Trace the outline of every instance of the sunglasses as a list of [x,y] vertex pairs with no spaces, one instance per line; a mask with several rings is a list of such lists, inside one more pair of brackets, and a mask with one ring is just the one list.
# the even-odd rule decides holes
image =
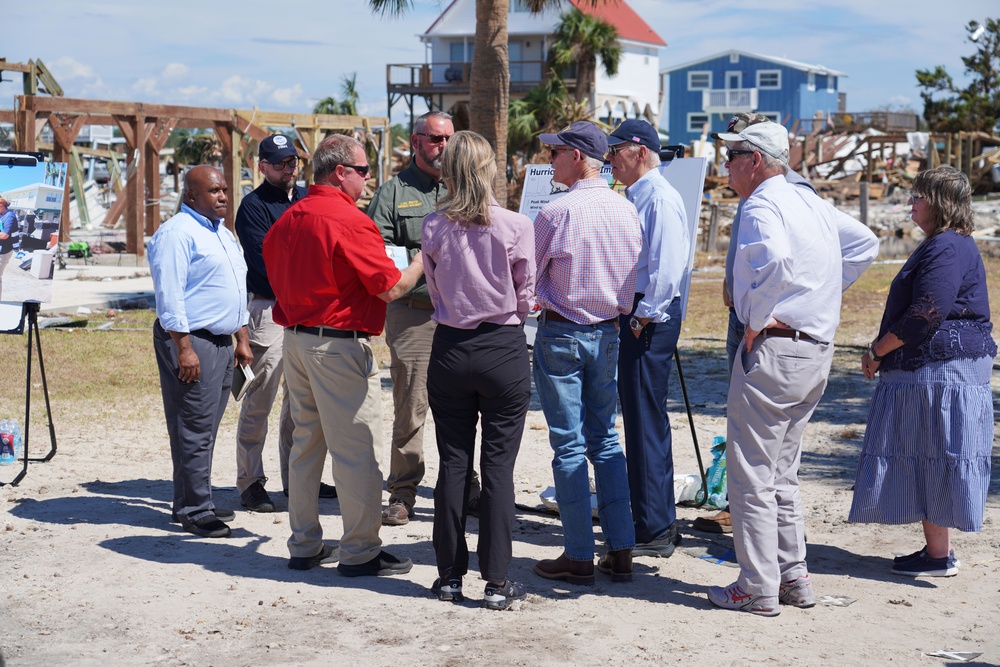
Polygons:
[[613,146],[609,146],[607,154],[607,158],[612,158],[628,149],[629,148],[637,146],[640,146],[640,144],[625,142],[625,143]]
[[435,134],[431,134],[420,132],[416,132],[415,134],[426,138],[432,143],[438,144],[443,143],[450,139],[450,135]]
[[571,152],[576,149],[568,148],[550,148],[550,158],[553,159],[557,157],[558,153],[563,152]]
[[370,167],[367,165],[354,165],[344,164],[340,166],[342,166],[345,168],[354,170],[355,172],[364,177],[368,176],[370,172]]
[[264,161],[277,171],[281,172],[284,171],[297,168],[299,161],[297,157],[291,157],[279,163],[275,163]]
[[752,155],[757,151],[749,150],[726,149],[725,156],[727,162],[740,155]]
[[908,194],[909,194],[909,198],[913,200],[914,201],[925,200],[926,196],[921,195],[914,193],[911,189]]

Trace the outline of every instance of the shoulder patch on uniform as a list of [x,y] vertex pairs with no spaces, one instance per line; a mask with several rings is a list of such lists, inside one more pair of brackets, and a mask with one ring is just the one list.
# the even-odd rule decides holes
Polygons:
[[418,200],[414,200],[412,201],[402,202],[398,204],[397,209],[404,209],[418,207],[424,206],[422,202]]

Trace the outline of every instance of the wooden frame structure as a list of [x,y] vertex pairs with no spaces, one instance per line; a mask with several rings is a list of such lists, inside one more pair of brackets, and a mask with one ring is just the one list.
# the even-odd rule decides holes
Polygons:
[[[306,161],[305,178],[309,180],[312,174],[311,155],[322,139],[330,132],[352,133],[366,144],[374,147],[377,156],[376,185],[387,178],[391,156],[389,118],[374,117],[300,114],[124,102],[23,95],[16,98],[14,112],[0,112],[0,121],[14,122],[15,150],[37,151],[39,134],[47,122],[54,135],[53,160],[67,162],[79,132],[85,125],[113,125],[121,131],[127,146],[127,180],[125,190],[111,207],[104,222],[107,227],[124,214],[126,222],[126,253],[144,255],[144,237],[154,234],[160,222],[159,153],[175,129],[212,128],[223,147],[223,171],[230,195],[230,204],[225,223],[231,230],[241,197],[240,176],[242,165],[247,164],[258,180],[255,149],[260,140],[273,133],[269,128],[291,129],[301,158]],[[69,221],[69,182],[67,178],[67,191],[63,201],[62,221]],[[60,241],[69,241],[68,223],[60,226]]]

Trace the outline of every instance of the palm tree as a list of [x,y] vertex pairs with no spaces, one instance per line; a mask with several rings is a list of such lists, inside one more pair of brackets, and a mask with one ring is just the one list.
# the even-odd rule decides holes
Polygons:
[[[497,180],[494,185],[495,196],[501,205],[506,205],[507,128],[509,96],[509,64],[507,22],[510,0],[476,0],[476,22],[475,43],[470,80],[470,103],[471,129],[483,135],[495,150],[497,157]],[[367,0],[371,10],[387,16],[399,16],[413,5],[412,0]],[[524,0],[534,14],[557,4],[562,0]],[[603,2],[616,2],[616,0],[589,0],[594,5]]]
[[617,29],[599,18],[585,14],[575,8],[561,16],[549,54],[550,63],[560,71],[576,63],[577,70],[575,98],[578,102],[585,101],[591,106],[597,68],[597,58],[600,57],[604,71],[608,77],[616,76],[622,55],[622,48],[618,40]]
[[348,76],[343,76],[341,86],[341,102],[331,96],[323,98],[317,102],[313,109],[313,114],[350,115],[358,115],[357,106],[360,100],[356,87],[356,72]]

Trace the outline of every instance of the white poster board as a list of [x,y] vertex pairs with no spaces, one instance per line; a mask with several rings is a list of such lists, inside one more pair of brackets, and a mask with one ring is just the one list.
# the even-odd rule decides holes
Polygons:
[[[661,164],[660,171],[666,179],[679,193],[683,200],[687,217],[691,250],[681,287],[682,309],[682,320],[686,315],[691,275],[697,239],[698,225],[703,195],[707,163],[706,158],[680,158]],[[553,168],[547,164],[529,164],[526,168],[525,180],[519,212],[533,220],[544,205],[566,193],[569,188],[553,181]],[[611,187],[624,195],[624,186],[613,179],[611,166],[606,164],[601,171],[601,176],[606,179]]]

